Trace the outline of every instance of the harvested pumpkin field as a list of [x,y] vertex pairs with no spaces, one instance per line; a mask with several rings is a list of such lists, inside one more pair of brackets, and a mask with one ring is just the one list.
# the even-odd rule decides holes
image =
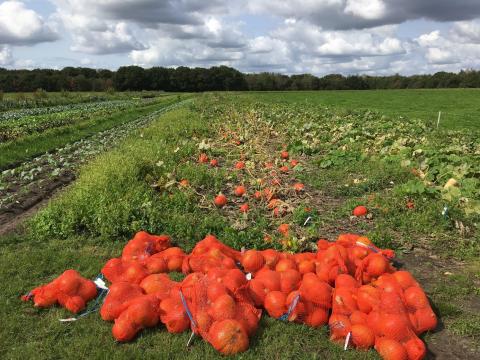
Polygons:
[[[435,119],[375,111],[373,102],[369,109],[356,110],[315,93],[218,93],[160,99],[141,105],[127,105],[149,109],[132,117],[133,125],[70,170],[69,185],[22,222],[16,223],[1,237],[0,272],[3,280],[0,302],[0,355],[4,358],[62,358],[79,356],[97,358],[210,358],[236,354],[241,358],[444,359],[471,359],[479,353],[480,269],[479,256],[480,186],[480,150],[478,127],[437,126]],[[3,180],[18,176],[10,170],[3,171]]]

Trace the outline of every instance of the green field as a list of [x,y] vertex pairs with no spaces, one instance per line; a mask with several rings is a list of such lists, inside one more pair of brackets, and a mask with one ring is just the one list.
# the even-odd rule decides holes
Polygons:
[[417,118],[437,124],[438,112],[442,112],[440,128],[461,130],[466,128],[473,129],[480,129],[480,89],[425,89],[423,90],[377,90],[355,91],[325,91],[281,92],[274,93],[268,92],[259,92],[255,94],[258,98],[269,102],[311,104],[316,104],[354,110],[372,110],[377,111],[396,119],[403,117]]
[[[71,316],[61,308],[40,310],[19,301],[19,297],[37,285],[49,281],[71,267],[90,279],[96,276],[108,258],[118,257],[125,243],[138,230],[170,234],[177,245],[189,252],[206,234],[212,233],[229,246],[297,252],[312,249],[319,238],[334,240],[340,233],[353,232],[368,236],[378,247],[395,249],[397,263],[413,273],[424,288],[442,324],[437,330],[422,336],[433,355],[446,357],[475,358],[480,336],[478,301],[480,290],[480,239],[478,225],[480,221],[480,146],[477,135],[479,103],[477,90],[227,93],[201,94],[160,115],[81,167],[76,181],[16,231],[0,238],[0,277],[5,279],[0,287],[0,358],[75,358],[81,356],[95,358],[186,358],[199,359],[220,357],[211,346],[198,337],[190,348],[185,348],[190,333],[168,334],[163,325],[142,331],[132,343],[116,344],[111,334],[112,324],[102,321],[96,313],[74,323],[60,323],[58,319]],[[300,358],[378,359],[376,352],[347,351],[328,341],[328,328],[313,329],[306,326],[274,320],[265,313],[248,351],[238,356],[243,359]],[[275,217],[265,204],[251,199],[254,190],[261,190],[270,183],[270,171],[262,167],[265,162],[281,165],[278,154],[285,147],[301,165],[280,176],[280,185],[271,186],[286,205],[284,217]],[[365,203],[373,217],[366,219],[350,218],[352,208]],[[219,161],[219,167],[211,168],[196,161],[202,151]],[[246,199],[236,199],[231,190],[238,184],[245,184],[250,196]],[[224,209],[216,209],[212,200],[220,192],[226,194],[230,202]],[[305,183],[306,193],[300,196],[290,190],[294,182]],[[281,223],[289,223],[291,232],[288,238],[282,238],[277,229]],[[238,159],[245,159],[247,171],[232,171]],[[436,113],[439,109],[446,114],[440,128],[436,129]],[[246,201],[251,205],[248,215],[241,214],[237,208]],[[458,182],[457,186],[443,188],[451,177]],[[178,185],[181,179],[188,179],[190,185],[185,188]],[[124,117],[104,117],[109,122]]]

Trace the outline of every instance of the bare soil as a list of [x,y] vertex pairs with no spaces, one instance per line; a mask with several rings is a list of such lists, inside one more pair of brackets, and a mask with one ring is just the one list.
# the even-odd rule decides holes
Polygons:
[[0,236],[5,235],[14,231],[27,219],[35,214],[40,209],[47,204],[52,195],[75,179],[75,175],[71,172],[66,172],[54,179],[45,179],[40,185],[37,183],[25,192],[18,196],[15,202],[8,204],[0,209]]

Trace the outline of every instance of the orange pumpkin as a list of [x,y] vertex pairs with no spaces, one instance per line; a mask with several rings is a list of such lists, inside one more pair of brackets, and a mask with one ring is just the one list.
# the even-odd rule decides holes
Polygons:
[[208,333],[208,340],[217,351],[224,355],[233,355],[247,350],[249,345],[249,338],[246,331],[239,321],[231,319],[214,322]]

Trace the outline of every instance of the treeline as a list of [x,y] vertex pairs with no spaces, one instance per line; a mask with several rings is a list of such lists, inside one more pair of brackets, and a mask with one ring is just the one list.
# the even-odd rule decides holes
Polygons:
[[207,68],[194,68],[182,67],[174,68],[155,67],[147,69],[136,66],[121,67],[116,71],[101,69],[67,67],[61,70],[44,69],[26,70],[9,70],[0,68],[0,91],[7,92],[31,92],[40,89],[47,91],[99,91],[114,90],[123,91],[158,90],[180,92],[219,91],[230,90],[346,90],[428,88],[467,88],[480,87],[480,71],[468,70],[457,73],[439,72],[434,74],[405,76],[398,75],[386,76],[345,76],[338,74],[333,74],[322,77],[317,77],[309,74],[293,75],[289,76],[275,73],[244,74],[233,68],[222,66]]

